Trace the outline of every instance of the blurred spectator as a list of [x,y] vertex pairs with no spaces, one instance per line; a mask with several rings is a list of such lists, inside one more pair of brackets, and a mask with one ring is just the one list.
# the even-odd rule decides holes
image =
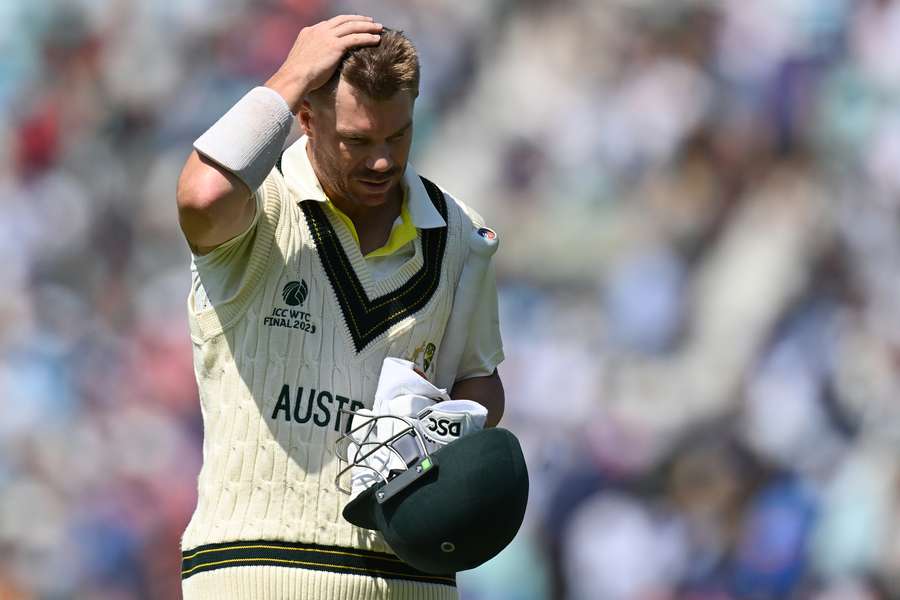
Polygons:
[[269,76],[304,25],[338,12],[364,12],[411,34],[424,61],[413,161],[421,172],[458,185],[452,192],[475,206],[504,239],[497,261],[507,361],[503,367],[509,401],[504,422],[523,442],[532,478],[530,507],[521,536],[497,559],[459,579],[463,599],[727,600],[732,599],[877,600],[900,596],[900,489],[896,456],[900,435],[900,228],[900,70],[900,3],[893,0],[768,0],[729,3],[639,0],[474,3],[325,0],[194,0],[178,3],[8,0],[0,8],[0,188],[4,206],[0,237],[0,598],[174,598],[180,593],[178,539],[195,502],[202,436],[185,314],[189,256],[177,225],[173,186],[191,142],[249,87]]

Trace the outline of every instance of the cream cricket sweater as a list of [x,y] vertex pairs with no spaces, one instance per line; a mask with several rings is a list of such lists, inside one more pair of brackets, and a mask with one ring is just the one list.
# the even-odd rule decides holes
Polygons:
[[[237,294],[228,300],[197,312],[189,299],[190,330],[204,426],[203,465],[198,481],[199,503],[183,536],[185,595],[197,581],[234,579],[236,568],[262,585],[274,585],[272,578],[292,578],[293,585],[312,574],[288,574],[289,566],[307,565],[316,570],[322,557],[353,555],[350,565],[324,569],[328,578],[337,573],[362,573],[359,559],[386,578],[407,573],[399,564],[393,569],[388,548],[378,533],[351,526],[340,514],[348,498],[336,489],[337,460],[333,452],[334,441],[349,425],[347,415],[338,412],[371,405],[384,357],[414,358],[431,344],[436,363],[456,284],[467,253],[465,242],[478,217],[428,182],[429,194],[448,224],[446,228],[419,230],[413,257],[389,277],[375,281],[369,274],[352,235],[331,212],[315,202],[299,202],[276,169],[259,190],[262,202],[249,259]],[[413,597],[445,597],[447,578],[437,578],[429,584],[413,577]],[[226,592],[232,588],[208,587],[190,597]]]

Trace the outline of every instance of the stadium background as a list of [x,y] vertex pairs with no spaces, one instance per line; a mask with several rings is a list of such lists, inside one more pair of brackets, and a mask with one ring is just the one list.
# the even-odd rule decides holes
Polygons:
[[413,163],[481,211],[503,237],[498,263],[508,405],[504,424],[519,434],[531,466],[532,490],[527,520],[517,541],[494,561],[459,578],[464,600],[881,599],[900,595],[900,484],[897,449],[900,417],[900,4],[889,0],[752,0],[381,1],[271,0],[4,0],[0,5],[0,584],[0,598],[166,599],[179,597],[178,538],[194,505],[201,433],[184,307],[189,280],[188,251],[175,222],[174,183],[192,140],[251,86],[273,73],[301,27],[338,12],[363,12],[411,34],[423,61],[423,92],[418,102]]

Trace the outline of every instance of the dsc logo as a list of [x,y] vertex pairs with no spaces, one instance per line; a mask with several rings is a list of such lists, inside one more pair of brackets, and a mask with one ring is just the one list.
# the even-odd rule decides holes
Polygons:
[[447,436],[460,437],[461,429],[461,422],[453,421],[443,418],[437,419],[433,417],[428,417],[426,426],[428,430],[439,436]]

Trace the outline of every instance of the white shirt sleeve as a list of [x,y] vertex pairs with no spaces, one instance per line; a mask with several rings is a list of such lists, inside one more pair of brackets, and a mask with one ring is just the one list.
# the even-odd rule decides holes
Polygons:
[[467,340],[457,373],[456,380],[491,375],[504,358],[499,322],[498,298],[494,265],[491,261],[482,283],[479,300],[470,322]]
[[265,185],[254,192],[255,210],[254,217],[245,231],[218,246],[208,253],[202,255],[192,254],[191,261],[192,289],[194,311],[199,312],[214,305],[220,304],[237,294],[253,247],[254,236],[264,201]]

